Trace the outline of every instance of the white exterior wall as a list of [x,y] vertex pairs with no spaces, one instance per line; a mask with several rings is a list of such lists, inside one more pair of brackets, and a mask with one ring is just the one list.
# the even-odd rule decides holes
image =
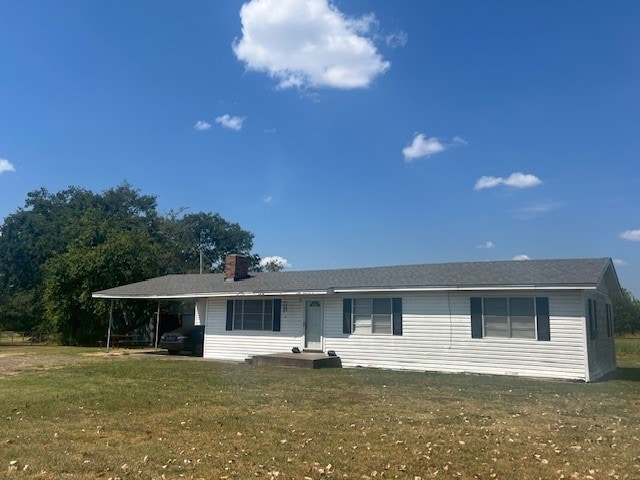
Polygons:
[[[242,361],[253,355],[286,352],[290,352],[293,346],[302,347],[303,327],[302,315],[304,302],[297,299],[282,299],[281,332],[257,331],[226,331],[226,299],[209,299],[206,303],[206,315],[204,357],[206,358]],[[248,300],[252,297],[243,297]]]
[[194,325],[205,325],[206,319],[206,305],[207,301],[204,299],[198,299],[195,306]]
[[[403,336],[342,334],[342,296],[322,297],[324,314],[323,351],[334,350],[341,358],[344,367],[356,366],[427,371],[483,373],[588,380],[586,350],[587,346],[584,298],[581,292],[544,293],[536,291],[529,296],[549,296],[551,341],[491,338],[471,339],[470,297],[484,295],[480,292],[470,293],[430,293],[393,294],[403,298]],[[284,352],[289,352],[293,346],[303,347],[304,343],[304,298],[286,299],[282,298],[281,332],[226,331],[226,299],[210,299],[206,302],[205,357],[242,361],[251,355]],[[491,296],[513,296],[513,292],[491,292]]]
[[[608,337],[606,315],[597,315],[597,338],[593,339],[587,335],[588,366],[589,376],[588,381],[594,381],[615,370],[617,365],[616,364],[615,343],[614,336]],[[585,319],[588,315],[588,309],[587,302],[589,298],[594,300],[600,304],[604,304],[611,303],[606,286],[602,280],[598,287],[597,291],[584,296],[583,304]],[[589,331],[588,320],[585,320],[585,331]],[[615,322],[614,318],[611,322]]]
[[[584,340],[584,314],[579,293],[555,294],[549,295],[551,342],[523,339],[491,338],[471,339],[470,297],[483,294],[428,293],[422,294],[403,295],[403,336],[346,335],[342,333],[342,299],[329,299],[325,302],[326,334],[325,350],[335,350],[346,367],[363,366],[396,369],[481,373],[574,379],[586,379]],[[548,296],[538,291],[534,296]],[[499,291],[490,294],[500,296]],[[503,292],[504,296],[514,294]],[[330,319],[340,319],[339,323]]]

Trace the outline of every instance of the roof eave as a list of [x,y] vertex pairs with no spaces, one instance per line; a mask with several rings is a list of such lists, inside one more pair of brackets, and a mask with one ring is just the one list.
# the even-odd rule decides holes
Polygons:
[[574,290],[595,290],[597,285],[572,284],[574,285],[496,285],[434,286],[396,287],[360,287],[316,289],[289,291],[253,291],[231,292],[209,292],[165,294],[122,294],[97,292],[92,295],[93,298],[106,299],[168,300],[210,298],[226,298],[266,296],[270,297],[287,296],[312,296],[338,294],[352,294],[414,292],[432,292],[455,291],[463,292],[474,291],[518,291],[559,290],[563,291]]

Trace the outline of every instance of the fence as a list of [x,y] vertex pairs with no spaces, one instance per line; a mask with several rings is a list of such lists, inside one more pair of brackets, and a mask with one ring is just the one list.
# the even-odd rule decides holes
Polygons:
[[15,346],[38,345],[48,344],[54,341],[53,337],[45,334],[30,332],[0,331],[0,346]]

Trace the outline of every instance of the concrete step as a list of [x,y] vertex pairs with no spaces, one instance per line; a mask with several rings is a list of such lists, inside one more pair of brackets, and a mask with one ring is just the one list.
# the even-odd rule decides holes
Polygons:
[[336,356],[329,356],[323,353],[317,353],[305,352],[299,353],[283,352],[273,354],[255,355],[245,360],[247,364],[262,366],[288,366],[302,368],[310,368],[314,369],[325,368],[341,368],[342,366],[340,357]]

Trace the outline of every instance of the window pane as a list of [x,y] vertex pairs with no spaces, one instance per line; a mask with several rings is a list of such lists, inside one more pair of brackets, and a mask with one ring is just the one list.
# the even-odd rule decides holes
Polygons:
[[273,322],[272,324],[272,319],[273,315],[272,315],[269,310],[269,313],[265,313],[263,317],[263,320],[264,330],[272,330]]
[[242,314],[241,314],[238,313],[234,314],[234,327],[233,325],[234,330],[241,330],[242,328]]
[[509,298],[509,312],[511,316],[520,316],[524,317],[528,316],[532,318],[534,317],[534,298]]
[[234,314],[238,315],[242,315],[243,309],[243,303],[245,303],[241,300],[235,300],[234,303]]
[[391,314],[391,299],[390,298],[386,299],[372,299],[372,314]]
[[484,309],[483,311],[485,316],[508,316],[507,299],[505,298],[484,298]]
[[273,311],[273,300],[265,300],[264,303],[264,312],[269,314],[271,315]]
[[244,330],[262,330],[262,314],[248,313],[250,314],[245,314],[243,320],[243,324]]
[[392,323],[390,314],[377,314],[373,316],[372,333],[377,334],[392,334]]
[[508,337],[508,325],[506,316],[489,316],[485,315],[484,320],[484,335],[488,337]]
[[262,314],[263,310],[263,301],[261,300],[245,300],[244,303],[244,312],[245,314],[250,313],[258,313]]
[[367,315],[371,315],[371,299],[354,299],[354,303],[353,306],[354,310],[354,314]]
[[354,332],[361,333],[371,333],[371,315],[354,315],[354,323],[353,328]]
[[511,316],[511,336],[514,338],[525,338],[534,339],[536,338],[534,316]]

